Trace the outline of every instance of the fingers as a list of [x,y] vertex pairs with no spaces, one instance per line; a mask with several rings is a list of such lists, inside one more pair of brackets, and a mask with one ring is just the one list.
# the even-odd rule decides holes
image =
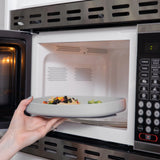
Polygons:
[[39,134],[41,131],[41,138],[45,136],[48,132],[52,130],[52,129],[57,127],[61,124],[67,119],[64,118],[53,118],[49,120],[46,125],[41,128],[39,128]]
[[22,100],[19,105],[17,109],[17,111],[24,113],[24,111],[28,105],[32,102],[33,98],[34,97],[29,97],[29,98]]
[[53,119],[49,120],[46,126],[46,132],[48,132],[54,128],[57,128],[60,124],[64,122],[66,120],[63,118],[56,118],[56,122],[54,117]]
[[49,128],[48,132],[55,129],[67,119],[65,118],[60,118],[58,121]]

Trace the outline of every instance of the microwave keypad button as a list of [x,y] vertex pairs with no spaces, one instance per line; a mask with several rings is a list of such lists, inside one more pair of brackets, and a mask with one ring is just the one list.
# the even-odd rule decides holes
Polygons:
[[146,120],[146,124],[149,125],[151,124],[151,118],[147,118]]
[[145,139],[147,140],[151,140],[151,135],[145,134]]
[[158,119],[155,119],[154,121],[154,125],[157,126],[159,126],[160,122]]
[[142,98],[146,98],[147,95],[144,93],[142,94]]
[[152,79],[152,84],[158,84],[158,80],[154,79],[153,81]]
[[142,124],[143,123],[143,119],[144,118],[140,117],[138,119],[139,124]]
[[140,99],[142,99],[147,100],[148,98],[148,94],[146,93],[142,93],[139,95]]
[[154,105],[155,109],[160,109],[160,103],[156,102]]
[[151,91],[154,92],[158,92],[159,94],[159,88],[154,86],[155,87],[151,87]]
[[149,72],[149,67],[147,66],[141,66],[140,69],[142,71]]
[[[157,142],[158,141],[158,137],[156,135],[153,135],[153,134],[149,134],[151,132],[151,129],[150,129],[146,127],[146,130],[148,130],[149,133],[148,134],[147,133],[139,133],[139,138],[140,140],[144,140],[145,141]],[[150,132],[149,132],[150,131]]]
[[149,59],[141,59],[140,62],[141,65],[149,65],[150,63]]
[[148,90],[149,89],[145,86],[141,86],[140,88],[139,86],[139,90],[142,92],[147,92]]
[[159,111],[155,111],[154,114],[155,117],[158,118],[160,117],[160,112]]
[[148,78],[149,74],[148,76],[148,73],[142,73],[141,72],[140,77],[144,78]]
[[142,127],[144,126],[139,125],[137,128],[139,132],[142,132],[144,128]]
[[140,82],[143,86],[144,85],[148,84],[148,80],[146,79],[141,79]]
[[154,134],[159,134],[159,128],[157,127],[156,126],[153,130]]
[[151,100],[158,100],[159,99],[159,95],[157,94],[151,94]]
[[149,126],[148,125],[145,129],[146,132],[149,133],[151,132],[151,127]]
[[146,111],[146,116],[150,117],[152,114],[153,113],[149,110]]
[[138,113],[141,117],[144,113],[145,112],[141,109],[139,109]]
[[145,86],[141,86],[140,89],[140,91],[147,92],[148,90],[149,89]]
[[142,93],[141,96],[141,98],[146,98],[147,95],[144,93]]
[[146,104],[147,108],[151,108],[152,107],[152,103],[151,102],[147,102]]
[[144,107],[144,102],[143,101],[139,101],[138,105],[140,108]]

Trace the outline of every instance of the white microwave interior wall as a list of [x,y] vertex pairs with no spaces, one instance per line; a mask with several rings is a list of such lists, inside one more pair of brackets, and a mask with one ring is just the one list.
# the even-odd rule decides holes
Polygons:
[[[43,79],[43,96],[59,96],[70,95],[74,97],[78,96],[96,96],[119,97],[128,98],[128,87],[129,65],[129,40],[116,40],[112,41],[97,41],[77,42],[55,43],[42,43],[41,46],[45,47],[48,51],[44,59],[43,68]],[[123,122],[127,127],[127,108],[126,111],[122,112],[117,115],[106,118],[100,119],[97,121],[107,121],[117,123]],[[106,123],[100,123],[103,124],[108,124]]]

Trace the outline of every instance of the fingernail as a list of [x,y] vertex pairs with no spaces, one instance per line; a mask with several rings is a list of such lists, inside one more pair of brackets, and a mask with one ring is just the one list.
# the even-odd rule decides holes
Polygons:
[[31,97],[33,96],[31,96],[27,98],[28,100],[33,98]]

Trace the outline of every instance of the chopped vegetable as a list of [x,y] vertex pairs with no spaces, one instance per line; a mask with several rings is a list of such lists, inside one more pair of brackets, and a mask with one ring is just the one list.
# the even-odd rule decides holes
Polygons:
[[62,97],[54,97],[56,98],[52,97],[47,101],[43,101],[43,104],[80,104],[78,100],[74,98],[70,98],[66,96]]
[[96,104],[101,103],[103,102],[99,100],[95,101],[93,98],[92,100],[88,101],[88,104]]

